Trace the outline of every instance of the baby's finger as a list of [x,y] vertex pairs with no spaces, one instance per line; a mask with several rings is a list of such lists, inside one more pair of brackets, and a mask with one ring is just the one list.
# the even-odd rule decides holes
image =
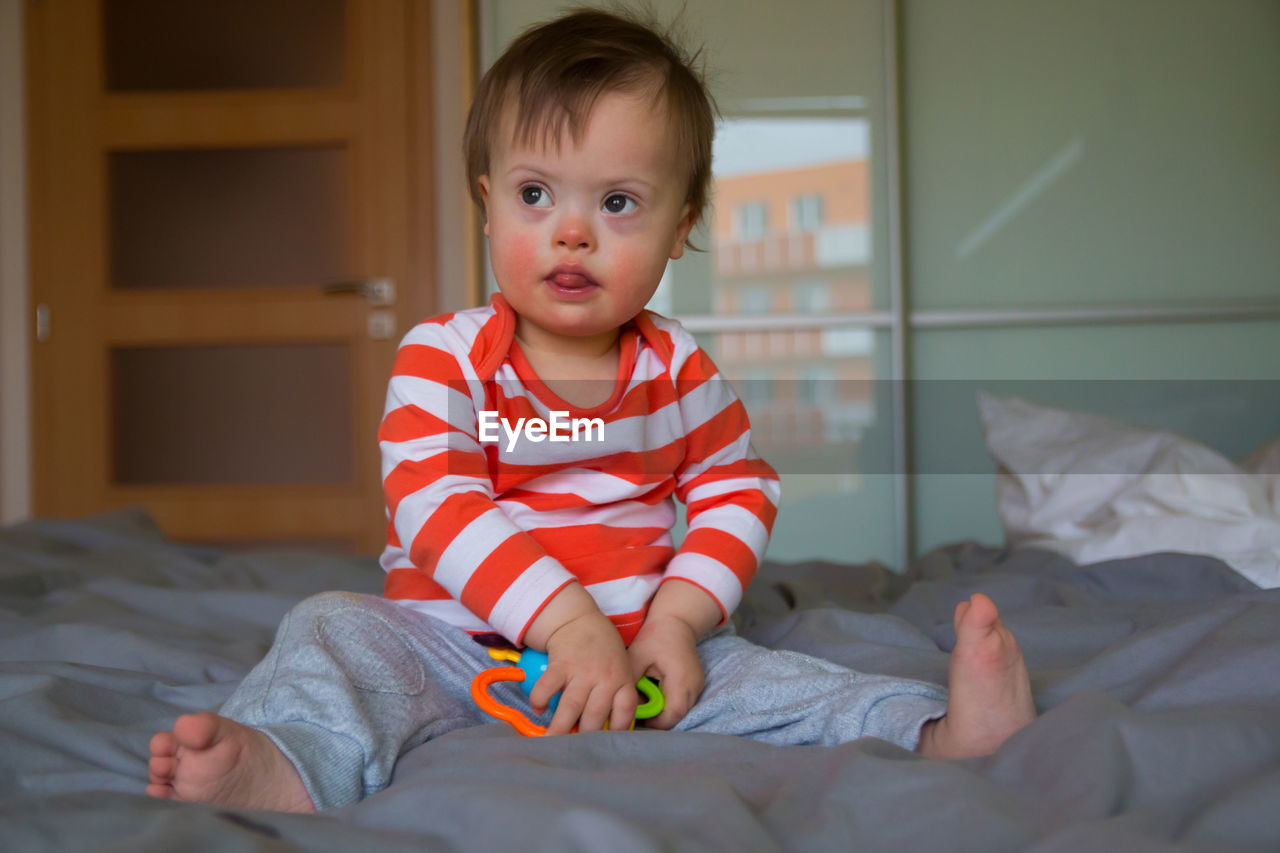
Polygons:
[[663,710],[659,715],[645,721],[645,727],[663,730],[669,730],[684,717],[687,712],[687,708],[683,708],[679,701],[664,697],[665,699]]
[[627,649],[628,659],[632,672],[633,679],[638,681],[641,677],[646,676],[654,677],[652,672],[656,669],[657,663],[651,654],[645,654],[634,645]]
[[635,713],[638,703],[636,690],[629,686],[615,693],[611,714],[609,718],[609,728],[613,731],[625,731],[631,728],[635,718]]
[[681,672],[670,676],[660,684],[664,699],[663,711],[645,724],[650,727],[665,730],[669,730],[679,723],[688,713],[696,702],[701,688],[701,684],[696,684],[690,673]]
[[585,732],[602,730],[609,718],[611,712],[613,700],[613,692],[606,687],[597,685],[591,692],[578,722],[579,731]]
[[564,688],[566,677],[556,669],[547,669],[538,679],[529,695],[530,704],[534,711],[539,714],[545,712],[553,696]]
[[586,701],[583,689],[566,687],[562,694],[556,711],[547,729],[547,735],[558,735],[570,733],[575,725],[579,723]]

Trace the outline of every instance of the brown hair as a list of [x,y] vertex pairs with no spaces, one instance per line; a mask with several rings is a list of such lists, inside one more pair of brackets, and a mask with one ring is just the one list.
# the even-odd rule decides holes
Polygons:
[[606,92],[653,90],[665,100],[679,160],[688,170],[687,200],[697,221],[709,201],[715,107],[698,66],[700,52],[690,55],[677,45],[672,36],[641,20],[596,9],[582,8],[552,21],[531,27],[518,36],[481,79],[469,112],[464,139],[468,183],[473,199],[481,205],[477,180],[489,172],[491,147],[499,129],[508,95],[516,104],[515,137],[528,144],[538,137],[556,146],[566,125],[574,141],[579,142],[596,99]]

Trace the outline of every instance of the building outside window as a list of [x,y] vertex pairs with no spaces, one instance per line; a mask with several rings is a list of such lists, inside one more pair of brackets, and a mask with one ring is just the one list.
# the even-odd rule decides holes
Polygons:
[[741,240],[755,240],[762,239],[768,232],[768,203],[761,201],[749,201],[737,205],[734,210],[734,223],[736,236]]
[[790,231],[795,232],[808,232],[818,230],[823,223],[825,205],[823,196],[818,193],[809,193],[792,199],[790,205]]
[[748,315],[767,315],[772,309],[772,289],[764,285],[749,285],[741,288],[739,292],[738,307],[741,314]]
[[806,281],[796,284],[792,295],[797,313],[820,314],[828,312],[832,307],[831,293],[829,283],[825,281]]

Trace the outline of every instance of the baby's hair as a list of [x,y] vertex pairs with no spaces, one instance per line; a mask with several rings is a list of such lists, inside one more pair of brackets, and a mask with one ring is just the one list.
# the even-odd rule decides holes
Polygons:
[[[610,92],[653,92],[655,103],[665,101],[680,164],[688,170],[687,201],[697,221],[706,208],[710,194],[715,105],[706,88],[698,53],[688,54],[670,33],[629,13],[618,13],[585,7],[548,22],[531,27],[518,36],[480,80],[468,117],[464,140],[468,184],[474,200],[481,205],[477,180],[489,172],[491,147],[502,125],[504,104],[515,104],[515,137],[528,146],[536,140],[557,147],[566,126],[573,141],[580,141],[594,104],[601,95]],[[637,133],[653,132],[648,128],[636,128]]]

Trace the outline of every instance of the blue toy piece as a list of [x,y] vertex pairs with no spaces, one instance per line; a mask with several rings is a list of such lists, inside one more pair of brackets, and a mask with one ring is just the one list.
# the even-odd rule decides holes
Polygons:
[[[513,662],[525,673],[525,678],[518,683],[526,697],[530,696],[537,681],[547,670],[549,663],[548,654],[529,648],[521,650],[518,660]],[[561,693],[555,693],[549,702],[548,711],[553,714],[557,709]]]

